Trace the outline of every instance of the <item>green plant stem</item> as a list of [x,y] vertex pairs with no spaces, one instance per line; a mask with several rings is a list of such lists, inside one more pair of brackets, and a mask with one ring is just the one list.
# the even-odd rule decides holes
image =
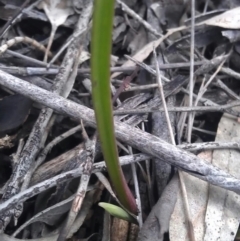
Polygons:
[[126,209],[135,214],[137,213],[137,209],[136,202],[127,184],[119,164],[118,155],[114,132],[113,117],[110,86],[110,61],[112,41],[112,31],[114,12],[114,0],[95,0],[94,7],[92,32],[91,53],[91,67],[92,89],[93,102],[97,124],[97,128],[103,153],[106,163],[109,175],[115,190],[119,199]]

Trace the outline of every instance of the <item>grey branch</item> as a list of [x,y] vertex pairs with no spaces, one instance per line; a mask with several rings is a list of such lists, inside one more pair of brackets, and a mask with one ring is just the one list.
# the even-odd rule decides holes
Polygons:
[[[39,183],[17,194],[9,199],[3,203],[0,204],[0,214],[1,214],[10,208],[14,208],[15,204],[23,202],[32,197],[48,189],[57,185],[58,184],[69,181],[82,175],[84,171],[84,167],[82,164],[80,167],[70,171],[66,172],[65,172],[54,177]],[[132,155],[121,157],[120,159],[120,163],[121,165],[125,165],[136,162],[143,161],[150,158],[150,156],[149,155],[141,154],[134,154],[136,155]],[[100,162],[93,165],[92,173],[100,172],[106,170],[106,167],[105,162]]]
[[[230,175],[224,171],[206,162],[193,154],[172,145],[164,141],[157,137],[121,122],[115,120],[115,133],[117,138],[121,141],[145,153],[160,159],[186,172],[210,183],[235,192],[239,194],[240,192],[240,180]],[[96,124],[93,110],[81,105],[79,105],[60,96],[40,88],[8,74],[0,70],[0,85],[4,86],[16,92],[27,96],[33,100],[49,107],[60,113],[71,117],[78,121],[82,119],[90,126],[96,128]]]

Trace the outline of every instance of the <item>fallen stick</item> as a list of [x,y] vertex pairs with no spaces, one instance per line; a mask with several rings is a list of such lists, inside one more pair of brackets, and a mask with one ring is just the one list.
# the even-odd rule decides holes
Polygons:
[[[145,153],[155,157],[172,165],[186,172],[212,184],[235,192],[240,194],[240,180],[230,175],[226,172],[204,161],[193,154],[174,146],[164,141],[157,137],[121,122],[115,121],[115,133],[117,138],[123,142]],[[37,102],[51,108],[59,113],[73,118],[79,122],[82,118],[89,126],[97,128],[94,116],[94,111],[84,106],[75,103],[48,91],[40,88],[18,78],[8,74],[0,70],[0,85],[1,85],[32,99]]]

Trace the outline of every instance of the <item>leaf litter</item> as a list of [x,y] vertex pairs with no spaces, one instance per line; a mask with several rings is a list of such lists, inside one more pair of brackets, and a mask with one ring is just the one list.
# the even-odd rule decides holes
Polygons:
[[[176,0],[148,1],[132,1],[116,2],[113,35],[111,78],[113,90],[121,90],[114,108],[124,110],[143,108],[148,108],[156,101],[160,103],[154,71],[149,72],[149,68],[155,69],[152,52],[156,48],[160,66],[169,66],[159,74],[170,81],[179,76],[184,76],[186,80],[184,86],[174,91],[168,90],[171,94],[167,102],[168,108],[188,106],[188,84],[190,71],[191,1]],[[66,54],[65,45],[75,40],[73,32],[88,3],[84,1],[44,0],[40,2],[30,0],[25,8],[21,9],[25,1],[8,1],[0,0],[0,30],[9,25],[1,40],[1,45],[4,50],[0,55],[0,69],[18,77],[47,89],[54,83],[54,78]],[[122,237],[127,240],[193,240],[188,236],[190,232],[181,190],[174,175],[176,171],[174,167],[159,164],[163,159],[149,159],[141,163],[143,170],[137,169],[143,219],[143,226],[135,229],[129,224],[121,233],[102,235],[103,230],[118,232],[122,224],[116,220],[108,222],[103,210],[96,205],[99,202],[109,202],[116,205],[117,199],[109,183],[105,180],[102,185],[95,175],[90,176],[88,187],[96,187],[87,192],[76,220],[69,229],[68,240],[100,240],[104,237]],[[225,62],[208,86],[206,91],[197,103],[198,107],[207,106],[214,108],[239,100],[240,87],[239,78],[239,29],[240,1],[225,1],[202,0],[195,2],[195,25],[194,62],[203,62],[204,71],[196,65],[194,69],[194,98],[220,65],[210,61],[225,56]],[[195,240],[238,240],[238,230],[240,214],[239,195],[209,184],[184,172],[184,177]],[[28,240],[50,241],[57,240],[59,232],[64,226],[79,184],[79,179],[72,179],[33,197],[25,202],[16,227],[11,222],[0,235],[2,241]],[[5,193],[6,187],[15,167],[19,164],[13,156],[21,155],[21,143],[26,143],[35,124],[42,106],[1,86],[0,91],[0,151],[1,165],[0,176],[1,198]],[[48,124],[49,128],[39,130],[35,135],[46,134],[46,143],[38,143],[40,157],[46,145],[53,141],[52,150],[46,154],[46,160],[35,170],[34,165],[28,170],[30,180],[45,180],[59,174],[79,167],[88,156],[84,148],[82,132],[75,132],[70,135],[64,134],[79,124],[67,116],[57,115]],[[202,144],[202,149],[215,140],[215,147],[239,141],[239,107],[226,110],[209,112],[203,111],[195,111],[191,140],[192,144]],[[88,20],[88,27],[81,36],[81,52],[78,56],[78,68],[75,82],[68,98],[76,103],[92,108],[92,102],[88,88],[83,84],[83,80],[89,80],[90,38],[91,16]],[[228,149],[200,152],[194,150],[195,154],[209,162],[239,179],[238,166],[239,152],[232,147]],[[120,120],[156,135],[152,127],[161,133],[160,138],[167,138],[167,124],[162,116],[158,115],[157,109],[155,114],[126,114]],[[186,145],[187,114],[174,112],[175,119],[172,123],[177,144]],[[137,76],[123,89],[124,79],[132,74],[136,67],[136,62],[144,62]],[[133,177],[129,167],[123,169],[128,184],[134,193]],[[129,155],[124,143],[119,143],[119,156],[123,157]],[[102,161],[101,148],[96,143],[95,163]],[[52,57],[47,53],[57,54],[63,48],[62,52],[54,62],[47,66]],[[90,139],[94,139],[94,130],[86,126],[86,131]],[[30,45],[31,41],[25,39],[33,39],[37,44]],[[126,57],[131,55],[135,62]],[[18,10],[18,18],[13,17]],[[141,152],[135,148],[134,154]],[[169,168],[167,176],[164,168]],[[54,145],[55,138],[59,138]],[[157,108],[162,107],[156,103]]]

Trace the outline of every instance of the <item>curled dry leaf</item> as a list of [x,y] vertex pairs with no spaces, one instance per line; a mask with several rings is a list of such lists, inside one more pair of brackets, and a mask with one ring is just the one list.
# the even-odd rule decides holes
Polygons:
[[[3,241],[27,241],[30,239],[20,239],[14,238],[8,235],[2,233],[1,235],[0,233],[0,240]],[[56,241],[57,239],[57,235],[53,235],[55,236],[51,236],[43,238],[31,239],[31,241]]]
[[240,27],[240,7],[236,7],[236,8],[230,10],[223,13],[219,15],[209,19],[201,23],[202,24],[208,24],[206,25],[216,26],[224,28],[235,29],[239,29]]
[[[72,238],[73,234],[77,232],[82,225],[90,211],[90,209],[95,200],[97,200],[96,195],[99,191],[99,189],[93,189],[89,188],[89,192],[88,192],[84,201],[83,204],[82,208],[77,217],[68,235],[68,238]],[[34,217],[33,218],[30,222],[31,223],[37,221],[44,221],[47,217],[47,213],[52,210],[53,211],[58,213],[60,212],[61,214],[61,207],[66,210],[66,208],[70,207],[71,203],[72,199],[73,201],[74,196],[72,196],[67,199],[45,210],[44,213],[40,213]],[[62,227],[60,225],[60,227],[45,237],[33,239],[30,240],[34,241],[57,241],[59,231]],[[2,233],[1,235],[0,233],[0,240],[3,241],[26,241],[30,239],[17,239],[12,236],[11,237],[7,235]],[[29,224],[29,222],[27,222],[25,226]]]
[[182,0],[161,0],[163,1],[158,1],[152,4],[151,7],[152,11],[154,11],[154,12],[158,18],[162,26],[169,28],[173,28],[179,26],[180,20],[186,9],[188,1]]
[[47,62],[47,57],[53,41],[55,33],[58,27],[64,23],[69,15],[73,15],[74,11],[72,4],[72,1],[64,0],[43,0],[38,6],[38,8],[44,10],[52,26],[52,28],[47,48],[47,50],[44,57],[44,62]]
[[14,140],[15,136],[10,136],[6,135],[5,137],[1,138],[0,139],[0,150],[3,149],[12,148],[14,146],[12,142]]
[[[212,185],[209,185],[209,195],[208,202],[205,219],[205,234],[204,239],[205,241],[209,240],[230,241],[234,240],[239,226],[240,210],[240,200],[239,195],[234,193]],[[212,164],[224,170],[232,175],[237,178],[240,178],[239,170],[240,168],[240,162],[238,161],[240,157],[239,150],[214,150],[213,155]],[[216,141],[230,141],[239,140],[240,130],[240,125],[237,119],[230,118],[224,115],[221,119],[218,128],[216,139]],[[239,111],[239,107],[235,107],[234,110]]]
[[240,39],[240,30],[225,30],[221,32],[224,37],[228,38],[231,43],[238,42]]
[[[171,29],[162,37],[147,44],[134,55],[133,58],[134,59],[140,62],[142,62],[152,53],[153,49],[153,47],[157,48],[165,39],[174,33],[178,32],[179,31],[183,30],[187,27],[184,26],[182,27]],[[133,66],[136,64],[130,60],[127,60],[122,66],[122,67],[126,67]],[[121,74],[120,72],[116,72],[110,76],[112,77],[110,78],[115,78]]]
[[[187,193],[190,211],[193,224],[194,232],[196,241],[202,241],[204,234],[204,222],[207,203],[208,195],[208,184],[205,182],[197,178],[185,173],[182,173],[185,182]],[[188,232],[188,223],[186,218],[186,214],[184,210],[184,206],[182,194],[183,193],[179,192],[178,193],[177,201],[171,218],[169,230],[170,240],[180,241],[181,240],[189,241]],[[198,156],[207,161],[211,163],[212,157],[212,151],[207,151],[199,154]]]
[[160,198],[151,211],[148,217],[142,227],[139,233],[138,237],[138,241],[163,241],[164,239],[164,235],[169,229],[169,222],[177,200],[177,194],[179,190],[179,181],[178,174],[175,174],[174,176],[164,190],[161,197]]
[[[84,50],[82,50],[79,58],[79,64],[81,64],[90,59],[91,55],[90,53]],[[113,55],[111,55],[111,66],[115,66],[118,60],[118,57]]]
[[[184,177],[188,194],[188,198],[190,209],[192,216],[194,230],[196,241],[220,240],[223,241],[233,241],[238,230],[240,213],[240,199],[238,195],[232,192],[226,190],[206,183],[194,177],[184,173]],[[207,161],[211,162],[216,166],[228,172],[235,177],[240,178],[239,172],[240,164],[238,160],[240,155],[238,150],[215,150],[213,153],[209,151],[204,152],[198,155]],[[180,241],[181,240],[189,241],[186,216],[184,211],[181,194],[180,193],[170,222],[170,240]],[[216,141],[232,141],[239,138],[240,132],[240,124],[234,119],[223,116],[219,124],[216,139]]]
[[14,234],[14,236],[15,236],[26,227],[31,224],[35,222],[42,222],[46,223],[53,226],[52,217],[58,216],[58,220],[60,215],[67,212],[70,209],[72,200],[74,199],[74,195],[73,195],[67,199],[60,202],[40,212],[35,215],[21,226],[18,229]]
[[81,64],[86,61],[90,59],[90,53],[86,51],[82,50],[80,55],[79,58],[79,64]]

